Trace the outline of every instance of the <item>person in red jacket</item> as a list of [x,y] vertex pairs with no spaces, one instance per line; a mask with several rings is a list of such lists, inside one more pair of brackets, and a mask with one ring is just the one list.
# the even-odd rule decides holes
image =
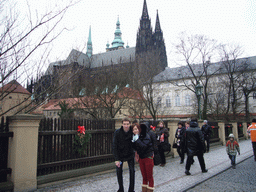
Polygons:
[[254,153],[254,159],[256,162],[256,119],[253,119],[252,121],[252,125],[249,126],[247,130],[247,132],[251,138],[252,145]]

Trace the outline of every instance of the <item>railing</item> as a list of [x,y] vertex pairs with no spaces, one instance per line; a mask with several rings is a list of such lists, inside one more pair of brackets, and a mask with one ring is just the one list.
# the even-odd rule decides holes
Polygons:
[[233,125],[231,124],[225,124],[225,139],[228,140],[228,137],[231,132],[232,134],[232,131]]
[[[54,119],[43,119],[40,123],[39,131],[38,146],[38,176],[64,171],[82,168],[106,163],[113,162],[114,158],[112,154],[112,148],[113,134],[115,130],[115,121],[111,120],[102,120],[98,121],[92,120],[80,120],[70,119],[66,120]],[[88,145],[84,155],[80,155],[74,152],[74,145],[73,141],[79,125],[81,126],[85,126],[85,130],[91,133],[91,138]]]
[[239,138],[244,137],[243,128],[243,123],[241,122],[237,122],[238,136]]
[[8,159],[8,149],[9,137],[13,137],[13,132],[9,132],[9,123],[8,118],[7,116],[6,121],[4,121],[4,117],[2,116],[1,120],[0,129],[0,182],[6,182],[7,180],[7,176],[9,173],[10,175],[12,171],[11,169],[7,167]]
[[210,139],[210,143],[218,142],[220,141],[219,134],[219,129],[218,122],[208,122],[209,126],[211,126],[212,129],[212,133]]

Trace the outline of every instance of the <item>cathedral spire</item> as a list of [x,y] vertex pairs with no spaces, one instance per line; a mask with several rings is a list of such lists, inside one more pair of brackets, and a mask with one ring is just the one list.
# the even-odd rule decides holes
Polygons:
[[158,9],[157,11],[156,21],[155,28],[155,33],[159,32],[163,32],[161,30],[159,18],[158,13]]
[[143,10],[141,19],[149,19],[148,11],[147,7],[146,0],[144,0]]
[[91,27],[90,25],[89,31],[89,35],[87,45],[87,51],[86,53],[90,59],[91,55],[92,57],[92,47],[91,34]]
[[124,47],[124,42],[122,40],[122,36],[121,38],[122,34],[120,28],[119,15],[117,20],[115,34],[114,32],[115,37],[112,43],[111,43],[112,45],[111,50],[112,48],[115,49],[124,48],[123,45]]

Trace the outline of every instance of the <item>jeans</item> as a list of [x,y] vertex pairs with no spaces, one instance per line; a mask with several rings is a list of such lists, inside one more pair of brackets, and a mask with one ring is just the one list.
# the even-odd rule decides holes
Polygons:
[[229,155],[229,157],[231,161],[231,165],[236,165],[236,155]]
[[[131,159],[127,161],[128,164],[130,177],[129,192],[134,192],[135,176],[135,171],[134,167],[135,163],[134,158]],[[120,161],[122,162],[120,166],[121,167],[116,167],[116,170],[117,178],[119,186],[119,190],[117,191],[122,192],[124,192],[123,181],[123,162],[125,161]]]

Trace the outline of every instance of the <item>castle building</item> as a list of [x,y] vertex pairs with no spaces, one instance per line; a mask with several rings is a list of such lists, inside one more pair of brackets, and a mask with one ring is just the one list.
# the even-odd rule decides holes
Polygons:
[[[120,72],[120,71],[129,69],[128,73],[133,75],[120,75],[121,80],[116,78],[113,82],[121,81],[123,86],[129,84],[132,88],[133,82],[133,77],[135,71],[141,73],[149,65],[148,62],[142,62],[142,58],[146,58],[146,55],[152,55],[155,59],[150,59],[150,65],[155,65],[156,69],[150,68],[148,69],[152,71],[152,76],[156,75],[162,71],[167,67],[167,61],[166,50],[162,31],[160,25],[160,19],[157,11],[155,28],[154,32],[152,31],[151,22],[148,12],[146,0],[144,0],[142,14],[136,40],[136,47],[129,47],[128,44],[125,48],[122,38],[122,34],[120,26],[119,16],[116,23],[116,29],[114,35],[114,39],[111,44],[107,43],[106,46],[106,52],[103,53],[93,54],[93,44],[91,30],[91,25],[89,31],[89,35],[87,43],[87,49],[86,53],[73,49],[65,61],[58,61],[50,64],[44,76],[54,76],[55,81],[58,81],[59,84],[63,84],[66,79],[65,90],[59,90],[58,95],[55,95],[55,98],[60,98],[75,97],[83,88],[83,82],[87,81],[95,84],[98,81],[102,81],[101,75],[107,71],[108,75],[111,76]],[[46,78],[50,80],[54,78]],[[157,59],[157,62],[153,61]],[[153,52],[156,54],[151,54]]]

